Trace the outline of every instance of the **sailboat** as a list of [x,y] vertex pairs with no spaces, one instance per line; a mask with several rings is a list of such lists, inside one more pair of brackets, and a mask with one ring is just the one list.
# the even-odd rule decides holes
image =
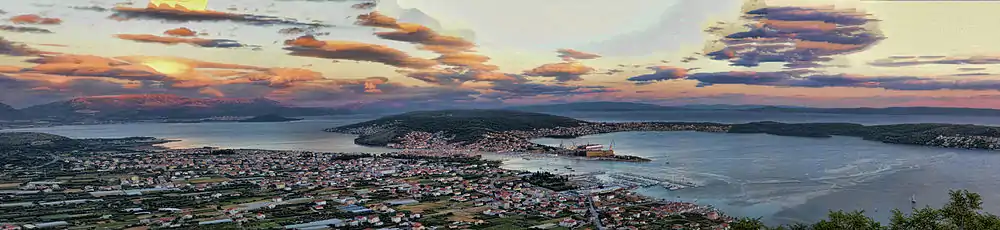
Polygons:
[[915,195],[911,195],[911,199],[910,200],[912,204],[916,204]]

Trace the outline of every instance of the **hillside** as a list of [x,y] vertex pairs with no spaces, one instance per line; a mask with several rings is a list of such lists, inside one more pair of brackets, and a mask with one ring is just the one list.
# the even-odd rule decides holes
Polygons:
[[784,136],[815,137],[848,136],[859,137],[866,140],[877,141],[885,143],[933,146],[940,147],[974,149],[1000,150],[1000,127],[973,125],[949,124],[903,124],[866,126],[858,124],[844,123],[809,123],[793,124],[773,122],[752,122],[754,123],[738,124],[732,125],[728,133],[761,133]]
[[876,108],[820,108],[777,106],[747,105],[699,105],[665,106],[652,104],[628,102],[578,102],[572,103],[537,105],[509,107],[505,109],[534,112],[617,112],[640,111],[694,111],[717,110],[738,111],[768,113],[814,113],[837,114],[878,115],[941,115],[964,116],[1000,116],[1000,110],[994,109],[970,108],[922,107],[898,107]]
[[6,104],[0,103],[0,120],[8,120],[19,119],[21,116],[20,111]]
[[115,96],[108,96],[86,97],[23,108],[22,113],[36,119],[78,120],[83,119],[114,120],[174,119],[192,119],[222,116],[257,116],[265,114],[276,114],[284,116],[302,116],[325,115],[343,113],[342,110],[319,108],[307,108],[287,107],[275,101],[261,98],[251,99],[214,99],[188,98],[172,95],[119,95]]
[[11,133],[0,133],[0,168],[25,167],[34,167],[52,163],[56,158],[53,153],[67,151],[82,146],[79,141],[65,137],[51,134],[26,132],[13,132]]
[[577,102],[575,103],[552,104],[509,107],[505,109],[511,110],[537,112],[557,112],[580,111],[649,111],[675,109],[676,108],[651,104],[627,102]]
[[765,112],[786,113],[818,113],[841,114],[867,114],[890,115],[944,115],[967,116],[1000,116],[1000,110],[994,109],[968,108],[925,107],[898,107],[876,108],[794,108],[769,106],[760,108],[747,109],[743,111]]
[[504,110],[443,110],[439,111],[420,111],[388,116],[365,122],[330,129],[326,131],[361,135],[354,142],[365,145],[385,146],[390,143],[397,143],[400,138],[412,132],[440,133],[451,138],[451,142],[473,142],[481,139],[488,133],[521,130],[528,130],[544,128],[569,127],[574,127],[589,123],[588,122],[565,117],[538,113]]

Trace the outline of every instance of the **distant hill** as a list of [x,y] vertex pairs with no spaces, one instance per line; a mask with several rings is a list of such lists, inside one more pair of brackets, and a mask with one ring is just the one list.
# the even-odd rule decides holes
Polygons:
[[0,104],[0,120],[9,120],[18,119],[22,116],[21,115],[20,111],[8,105],[1,103]]
[[105,120],[179,119],[192,119],[222,116],[257,116],[267,114],[274,114],[284,116],[306,116],[340,114],[346,112],[342,110],[326,108],[302,108],[285,106],[275,101],[261,98],[251,99],[213,99],[189,98],[172,95],[157,94],[153,95],[127,95],[84,97],[65,101],[33,106],[20,110],[24,115],[36,119],[44,118],[66,120],[92,119]]
[[675,109],[677,108],[651,104],[628,102],[578,102],[574,103],[552,104],[509,107],[504,109],[511,110],[538,112],[558,112],[581,111],[589,111],[593,112],[600,111],[649,111]]
[[899,107],[877,108],[800,108],[778,107],[771,106],[753,109],[747,109],[743,111],[790,113],[821,113],[844,114],[869,114],[892,115],[948,115],[971,116],[1000,116],[1000,110],[994,109],[966,108],[927,107]]
[[64,144],[76,141],[67,137],[52,134],[29,132],[0,132],[0,146],[9,147],[15,147],[32,145],[55,144]]
[[281,122],[294,121],[301,120],[303,119],[295,118],[289,118],[274,114],[270,114],[266,115],[258,116],[251,118],[238,121],[241,122]]
[[444,135],[453,137],[452,142],[471,142],[481,139],[486,133],[519,130],[529,130],[542,128],[571,127],[579,126],[588,122],[571,118],[546,114],[519,111],[503,110],[442,110],[438,111],[423,111],[411,112],[383,117],[370,121],[330,129],[326,131],[356,134],[360,135],[354,142],[365,145],[385,146],[390,143],[397,143],[398,138],[415,131],[433,133],[440,132]]
[[816,113],[839,114],[867,114],[890,115],[944,115],[967,116],[1000,116],[1000,110],[994,109],[965,108],[929,107],[899,107],[877,108],[817,108],[786,106],[742,105],[698,105],[664,106],[644,103],[624,102],[579,102],[577,103],[551,104],[509,107],[505,108],[511,110],[537,112],[612,112],[635,111],[694,111],[717,110],[778,113]]

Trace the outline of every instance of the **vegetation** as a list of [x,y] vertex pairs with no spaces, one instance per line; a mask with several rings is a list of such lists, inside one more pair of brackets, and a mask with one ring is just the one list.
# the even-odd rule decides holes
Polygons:
[[330,129],[326,131],[339,132],[348,132],[353,129],[363,129],[367,127],[383,127],[376,132],[365,133],[355,141],[360,144],[383,146],[402,136],[415,131],[434,133],[440,132],[452,138],[451,142],[473,142],[483,138],[483,135],[492,132],[500,132],[518,130],[530,130],[543,128],[572,127],[580,126],[589,122],[561,116],[527,112],[500,110],[442,110],[440,111],[419,111],[383,117],[375,120]]
[[524,178],[525,181],[534,185],[550,189],[554,191],[563,191],[575,189],[575,186],[568,184],[569,180],[567,177],[550,173],[551,172],[534,172]]
[[869,217],[865,216],[863,211],[846,212],[842,211],[831,211],[827,219],[811,224],[800,224],[772,227],[765,226],[758,218],[741,218],[730,226],[735,230],[840,230],[844,229],[861,230],[935,230],[956,229],[961,230],[1000,229],[1000,217],[982,212],[982,200],[979,194],[964,190],[950,191],[950,202],[939,209],[928,207],[913,210],[911,214],[905,214],[899,210],[894,210],[888,226],[882,224]]
[[[944,143],[935,143],[937,138],[943,136],[957,136],[966,137],[970,136],[987,137],[1000,137],[1000,127],[973,125],[943,124],[903,124],[866,126],[858,124],[844,123],[811,123],[791,124],[775,122],[755,122],[751,123],[731,125],[729,133],[762,133],[785,136],[818,137],[828,137],[838,135],[860,137],[866,140],[878,141],[886,143],[922,145],[938,145]],[[994,143],[987,141],[978,141],[970,143],[966,148],[987,149],[995,149]]]

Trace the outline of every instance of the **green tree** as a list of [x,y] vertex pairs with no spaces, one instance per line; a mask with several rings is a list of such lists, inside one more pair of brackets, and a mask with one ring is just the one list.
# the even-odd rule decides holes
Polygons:
[[754,230],[769,229],[759,218],[754,218],[744,217],[735,221],[730,225],[731,229],[736,230]]
[[909,215],[897,209],[892,211],[889,226],[885,226],[871,218],[864,215],[863,211],[846,212],[842,211],[831,211],[827,218],[811,225],[799,224],[770,228],[763,224],[759,218],[743,218],[731,223],[732,229],[739,230],[840,230],[844,229],[857,230],[980,230],[1000,230],[1000,217],[982,212],[982,199],[980,195],[966,190],[954,190],[949,193],[950,201],[943,207],[939,209],[928,207],[913,210]]
[[831,211],[828,216],[828,220],[822,220],[816,223],[812,227],[813,230],[841,230],[845,229],[858,230],[877,230],[886,229],[877,221],[864,215],[864,211],[855,211],[851,212],[837,211]]

